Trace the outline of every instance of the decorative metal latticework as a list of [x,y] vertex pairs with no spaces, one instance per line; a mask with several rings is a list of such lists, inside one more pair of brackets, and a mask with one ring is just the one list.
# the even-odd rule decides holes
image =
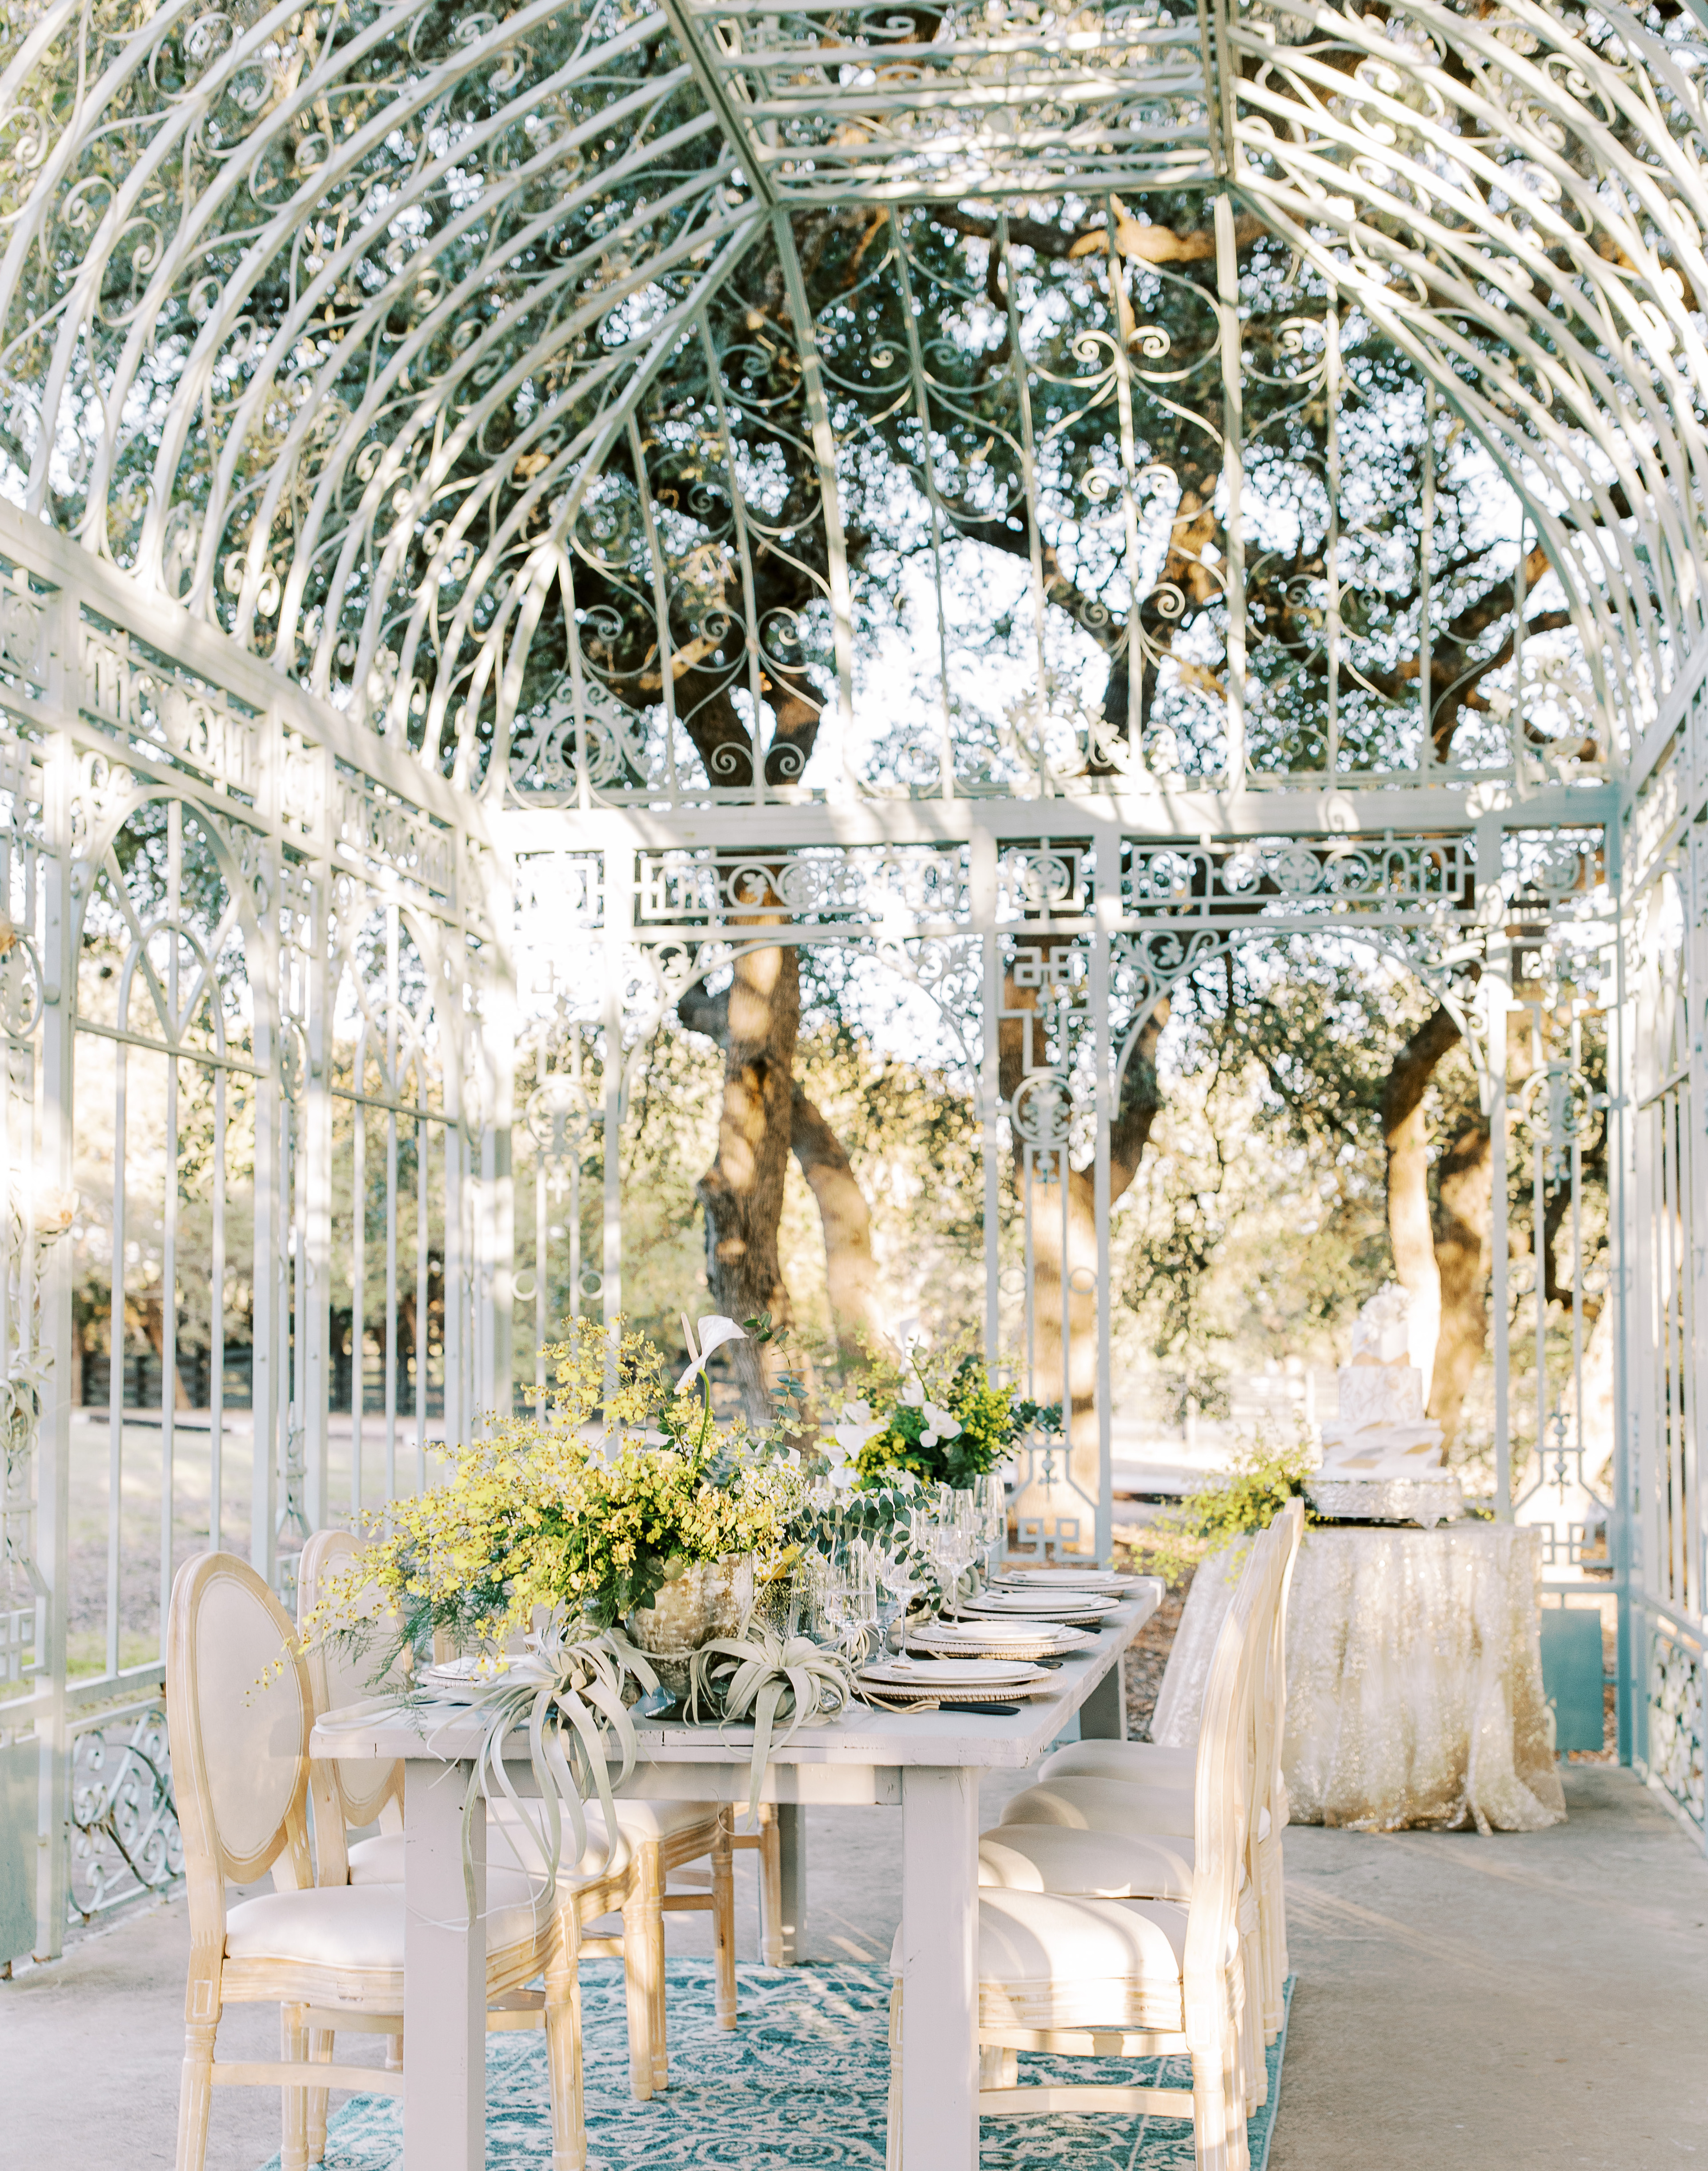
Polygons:
[[[1550,1579],[1576,1591],[1604,1567],[1620,1604],[1623,1747],[1699,1822],[1700,1774],[1677,1745],[1700,1686],[1708,1536],[1700,1491],[1704,909],[1707,35],[1694,9],[1235,1],[1061,8],[1021,0],[875,10],[610,0],[464,9],[366,0],[246,10],[51,0],[0,37],[0,1348],[5,1359],[0,1916],[53,1946],[88,1826],[169,1871],[164,1785],[72,1816],[73,1740],[155,1690],[171,1574],[198,1544],[243,1546],[282,1585],[303,1532],[423,1481],[428,1445],[545,1386],[545,1348],[567,1313],[614,1314],[637,1282],[623,1187],[660,1049],[725,1032],[731,979],[862,973],[930,1039],[961,1174],[944,1285],[1067,1425],[1030,1450],[1021,1504],[1039,1544],[1109,1537],[1113,1215],[1142,1150],[1161,1018],[1204,965],[1324,941],[1414,973],[1462,1031],[1492,1127],[1498,1497],[1544,1523]],[[1618,1451],[1604,1475],[1586,1446],[1592,1334],[1616,1319]],[[11,1828],[36,1800],[66,1805],[24,1853]]]

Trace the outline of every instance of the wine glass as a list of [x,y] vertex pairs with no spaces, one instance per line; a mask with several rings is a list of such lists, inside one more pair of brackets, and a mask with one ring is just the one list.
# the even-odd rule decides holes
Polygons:
[[875,1570],[868,1547],[858,1537],[841,1536],[835,1540],[826,1570],[824,1614],[830,1626],[836,1631],[838,1643],[857,1661],[863,1658],[878,1616]]
[[988,1584],[998,1575],[1007,1552],[1007,1521],[1006,1488],[1001,1475],[987,1474],[976,1480],[975,1491],[980,1534],[983,1547],[985,1576]]
[[905,1616],[909,1605],[921,1587],[921,1578],[906,1542],[893,1542],[887,1547],[874,1541],[870,1547],[880,1648],[889,1648],[892,1630],[901,1622],[897,1648],[905,1651]]
[[929,1529],[931,1550],[949,1611],[959,1616],[959,1585],[961,1575],[975,1557],[977,1541],[974,1514],[975,1496],[971,1492],[941,1483],[936,1486]]

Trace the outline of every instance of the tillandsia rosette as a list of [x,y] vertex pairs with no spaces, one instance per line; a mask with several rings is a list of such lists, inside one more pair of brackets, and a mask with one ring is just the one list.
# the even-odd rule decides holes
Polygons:
[[[563,1826],[567,1818],[574,1841],[569,1859],[578,1863],[588,1852],[584,1804],[592,1793],[598,1795],[608,1841],[615,1847],[619,1832],[609,1766],[608,1744],[613,1740],[621,1754],[620,1786],[632,1771],[639,1748],[625,1691],[631,1682],[643,1699],[658,1693],[658,1679],[643,1654],[615,1632],[575,1637],[562,1616],[555,1616],[527,1638],[524,1651],[494,1660],[495,1671],[475,1688],[471,1707],[482,1721],[482,1737],[465,1791],[463,1817],[464,1862],[471,1924],[475,1912],[470,1829],[477,1801],[502,1793],[534,1836],[539,1860],[523,1868],[538,1872],[554,1892],[563,1854]],[[536,1805],[519,1795],[510,1777],[504,1750],[513,1734],[526,1731],[529,1769],[538,1793],[539,1826],[534,1821]]]
[[751,1618],[741,1636],[712,1640],[695,1654],[686,1711],[690,1722],[754,1726],[748,1812],[750,1824],[755,1825],[765,1770],[773,1754],[787,1744],[801,1727],[830,1723],[846,1710],[855,1697],[854,1666],[846,1656],[803,1635],[781,1632]]

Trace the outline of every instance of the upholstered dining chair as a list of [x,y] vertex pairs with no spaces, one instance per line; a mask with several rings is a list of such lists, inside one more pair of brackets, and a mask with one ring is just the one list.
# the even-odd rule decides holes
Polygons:
[[[1195,1876],[1196,1773],[1187,1785],[1130,1782],[1101,1769],[1051,1777],[1012,1798],[998,1826],[980,1836],[980,1880],[1002,1887],[1082,1896],[1189,1900]],[[1267,1660],[1291,1549],[1291,1527],[1280,1520],[1250,1546],[1229,1614],[1243,1623],[1253,1676],[1251,1718],[1256,1791],[1236,1902],[1243,1986],[1239,2040],[1248,2104],[1255,2108],[1267,2099],[1264,2018],[1265,1973],[1260,1893],[1260,1836],[1268,1824],[1265,1798],[1270,1751],[1270,1730],[1261,1702],[1267,1686]]]
[[[310,1760],[317,1879],[322,1886],[400,1886],[403,1884],[402,1764],[362,1758]],[[571,2068],[564,2076],[580,2116],[580,1960],[591,1955],[624,1957],[621,1936],[588,1934],[588,1926],[629,1906],[637,1887],[631,1852],[621,1835],[613,1848],[600,1825],[589,1828],[588,1849],[575,1864],[559,1863],[552,1884],[561,1964],[566,1974],[574,2026]],[[402,1678],[377,1678],[346,1643],[317,1639],[304,1654],[315,1718],[373,1695],[406,1687]],[[544,1893],[549,1867],[544,1847],[507,1799],[487,1808],[487,1864]],[[301,1625],[334,1584],[358,1567],[367,1546],[346,1532],[329,1529],[312,1535],[303,1547],[298,1570],[298,1615]],[[639,1983],[629,1981],[631,2071],[636,2093],[644,2099],[652,2091],[653,2014]],[[508,1998],[487,2016],[489,2027],[527,2028],[545,2023],[537,1992]],[[316,2142],[324,2147],[326,2095],[320,2090],[308,2106],[312,2161]],[[363,1594],[360,1611],[379,1618],[383,1601],[378,1589]],[[311,2034],[310,2056],[330,2056],[330,2041]],[[383,1829],[372,1837],[352,1839],[351,1835],[377,1820]],[[388,2066],[400,2065],[401,2040],[388,2045]]]
[[[186,1563],[175,1581],[169,1615],[167,1691],[169,1736],[185,1868],[191,1939],[177,2152],[177,2171],[203,2171],[212,2089],[218,2085],[260,2085],[282,2090],[282,2171],[303,2171],[309,2158],[309,2100],[331,2087],[396,2093],[399,2072],[308,2056],[310,2033],[328,2050],[335,2031],[403,2036],[404,1896],[396,1887],[316,1886],[310,1859],[308,1809],[314,1695],[287,1616],[255,1570],[230,1553],[207,1552]],[[505,2025],[510,2011],[538,2004],[545,2018],[551,2082],[554,2171],[581,2171],[586,2152],[580,2123],[573,1996],[552,1916],[525,1875],[497,1868],[487,1872],[486,1994]],[[218,2061],[214,2052],[223,2008],[238,2002],[280,2004],[282,2056],[277,2061]],[[271,1870],[275,1890],[232,1905],[227,1888],[255,1882]],[[530,1998],[528,1986],[543,1974],[545,1988]]]
[[[1265,2040],[1274,2041],[1283,2018],[1285,1981],[1288,1970],[1281,1839],[1289,1813],[1283,1767],[1286,1699],[1286,1626],[1292,1579],[1303,1534],[1303,1503],[1291,1499],[1249,1550],[1241,1580],[1264,1568],[1270,1578],[1266,1602],[1267,1631],[1253,1661],[1260,1667],[1254,1707],[1261,1792],[1249,1873],[1257,1902],[1259,1936],[1254,1960]],[[1135,1821],[1120,1817],[1120,1798],[1085,1796],[1085,1803],[1101,1802],[1096,1828],[1181,1836],[1191,1831],[1191,1785],[1196,1750],[1138,1742],[1095,1740],[1067,1745],[1046,1758],[1039,1770],[1041,1782],[1055,1790],[1072,1779],[1108,1781],[1146,1788],[1149,1804]],[[1072,1811],[1045,1809],[1039,1798],[1029,1789],[1009,1803],[1004,1822],[1066,1821]]]
[[[1130,1897],[1104,1871],[1105,1890],[1071,1895],[1039,1889],[980,1887],[977,1939],[981,2115],[1034,2116],[1054,2111],[1190,2119],[1196,2171],[1249,2171],[1246,1997],[1238,1910],[1259,1788],[1254,1705],[1261,1635],[1254,1604],[1229,1611],[1213,1660],[1195,1768],[1192,1859],[1184,1900]],[[1020,2050],[1110,2059],[1189,2054],[1192,2087],[1019,2085]],[[929,2171],[900,2161],[900,1981],[892,1994],[890,2109],[888,2171]],[[1066,1830],[1064,1852],[1102,1836]]]
[[[737,2025],[731,1812],[712,1804],[616,1798],[617,1838],[610,1841],[597,1804],[587,1807],[588,1850],[578,1866],[559,1872],[560,1929],[567,1953],[580,1957],[616,1956],[624,1959],[632,2093],[643,2101],[669,2083],[663,1916],[669,1911],[708,1911],[713,1915],[715,2010],[722,2027]],[[328,1798],[324,1816],[327,1841],[319,1852],[324,1883],[400,1884],[403,1876],[402,1825],[349,1843],[346,1834],[378,1817],[387,1822],[386,1804],[401,1795],[401,1767],[356,1760],[315,1763]],[[366,1547],[346,1532],[329,1530],[312,1536],[304,1547],[298,1573],[298,1610],[304,1619],[330,1579],[346,1576]],[[487,1804],[489,1859],[543,1879],[545,1865],[535,1830],[515,1805],[502,1797]],[[336,1645],[320,1644],[307,1654],[319,1712],[352,1703],[374,1691],[357,1660]],[[588,1925],[620,1909],[621,1937],[588,1935]],[[316,1795],[317,1836],[324,1815]],[[697,1873],[689,1866],[704,1860],[710,1867]]]

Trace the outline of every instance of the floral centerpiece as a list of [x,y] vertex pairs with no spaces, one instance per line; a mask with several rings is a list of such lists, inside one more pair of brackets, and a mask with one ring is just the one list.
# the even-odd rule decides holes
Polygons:
[[798,1551],[809,1481],[781,1425],[765,1434],[714,1417],[706,1366],[716,1349],[745,1330],[715,1316],[685,1329],[691,1362],[672,1384],[658,1350],[642,1335],[581,1320],[556,1350],[551,1420],[497,1419],[482,1438],[449,1452],[448,1482],[369,1516],[373,1541],[357,1567],[328,1590],[304,1626],[304,1641],[339,1638],[380,1645],[376,1670],[444,1637],[474,1659],[465,1689],[487,1716],[487,1736],[470,1790],[507,1790],[502,1744],[513,1729],[524,1728],[549,1828],[545,1851],[555,1868],[562,1821],[583,1840],[581,1803],[594,1790],[610,1804],[605,1748],[615,1738],[627,1775],[637,1748],[629,1712],[641,1702],[650,1713],[693,1694],[696,1717],[765,1715],[756,1748],[755,1788],[769,1749],[847,1700],[847,1662],[824,1653],[809,1665],[793,1650],[775,1665],[696,1673],[694,1659],[707,1645],[741,1639],[757,1584],[784,1571]]
[[717,1319],[704,1321],[696,1359],[671,1388],[658,1351],[644,1336],[577,1320],[572,1338],[556,1348],[551,1420],[497,1418],[481,1439],[448,1452],[448,1482],[378,1510],[368,1520],[374,1539],[361,1565],[363,1583],[377,1586],[394,1612],[400,1641],[416,1648],[437,1631],[462,1648],[496,1653],[531,1627],[537,1607],[561,1612],[598,1634],[642,1624],[672,1585],[701,1571],[776,1560],[804,1489],[799,1471],[769,1435],[750,1435],[742,1418],[716,1422],[703,1382],[712,1350],[742,1329]]
[[844,1405],[840,1422],[830,1427],[834,1459],[851,1465],[855,1482],[862,1488],[894,1487],[903,1472],[926,1483],[940,1482],[964,1490],[1008,1462],[1028,1434],[1061,1431],[1061,1407],[1023,1397],[1013,1384],[998,1382],[982,1354],[964,1342],[935,1353],[916,1321],[906,1320],[895,1331],[900,1357],[871,1355],[860,1383],[861,1398]]
[[[447,1639],[462,1654],[456,1669],[427,1668],[424,1690],[475,1702],[486,1727],[469,1793],[511,1792],[505,1744],[522,1730],[543,1804],[542,1850],[555,1872],[564,1824],[584,1843],[583,1803],[596,1791],[613,1821],[608,1760],[615,1743],[626,1777],[639,1750],[632,1718],[684,1703],[690,1721],[754,1728],[752,1804],[770,1755],[799,1728],[836,1715],[853,1695],[856,1657],[813,1617],[811,1561],[852,1534],[907,1549],[926,1480],[964,1485],[997,1466],[1025,1430],[1055,1415],[994,1382],[980,1358],[959,1349],[933,1359],[917,1334],[904,1336],[905,1360],[873,1368],[867,1392],[883,1406],[854,1403],[826,1429],[808,1423],[801,1383],[785,1376],[771,1428],[715,1415],[706,1365],[719,1348],[748,1333],[768,1339],[769,1322],[711,1317],[684,1329],[690,1363],[673,1380],[660,1351],[642,1334],[582,1320],[552,1352],[549,1417],[495,1419],[480,1439],[448,1452],[446,1482],[368,1516],[373,1541],[357,1566],[328,1590],[303,1628],[305,1640],[351,1638],[378,1650],[377,1671]],[[919,1579],[932,1603],[943,1600],[927,1563]]]

